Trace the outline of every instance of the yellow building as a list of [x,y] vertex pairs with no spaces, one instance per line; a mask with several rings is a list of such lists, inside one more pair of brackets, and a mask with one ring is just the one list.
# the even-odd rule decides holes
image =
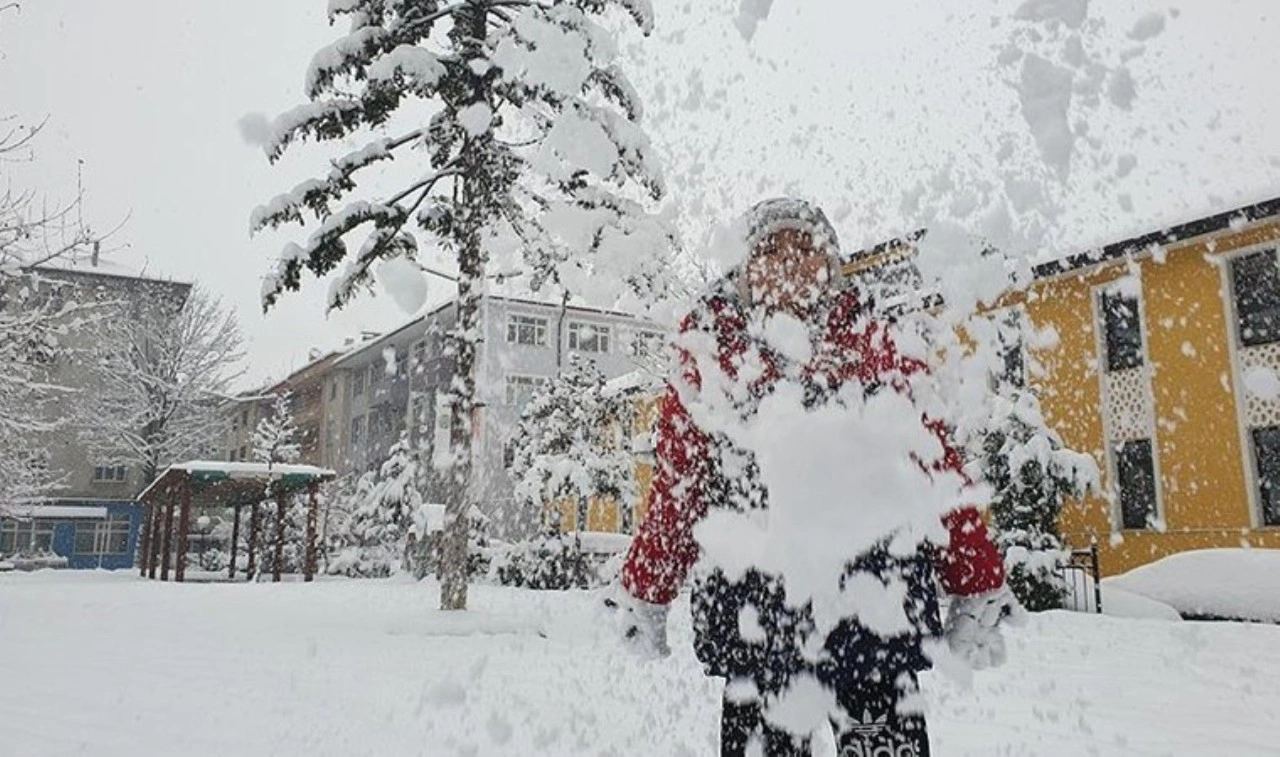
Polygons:
[[[1031,378],[1046,418],[1069,448],[1093,455],[1101,473],[1102,492],[1066,507],[1060,525],[1071,547],[1099,546],[1102,573],[1115,574],[1182,550],[1244,546],[1280,548],[1280,262],[1280,202],[1278,198],[1037,266],[1032,284],[1007,296],[997,307],[1019,311],[1036,329],[1056,332],[1056,343],[1033,354],[1044,372]],[[640,495],[627,518],[615,502],[590,502],[585,530],[630,531],[644,516],[653,466],[651,453],[643,452],[636,458]],[[650,390],[635,393],[636,412],[629,421],[633,438],[647,438],[656,417],[657,392]],[[568,530],[578,526],[573,507],[561,503],[561,524]],[[893,242],[876,251],[893,251]]]
[[1102,473],[1103,494],[1066,508],[1060,525],[1071,546],[1099,545],[1103,574],[1118,573],[1178,551],[1217,547],[1280,547],[1280,266],[1276,258],[1280,234],[1280,198],[1117,243],[1035,269],[1035,281],[1017,302],[1037,329],[1053,328],[1058,344],[1035,354],[1047,373],[1035,381],[1045,415],[1068,447],[1093,454]]

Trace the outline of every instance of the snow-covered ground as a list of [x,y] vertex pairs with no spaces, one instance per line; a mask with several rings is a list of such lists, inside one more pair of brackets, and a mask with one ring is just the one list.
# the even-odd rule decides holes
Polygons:
[[[715,751],[718,687],[701,675],[688,647],[687,611],[673,620],[674,657],[657,663],[633,660],[595,620],[593,596],[473,587],[471,614],[441,615],[435,585],[401,580],[237,585],[148,583],[128,574],[53,572],[0,575],[0,752],[6,756],[305,755],[706,755]],[[1050,613],[1013,632],[1009,665],[978,676],[968,692],[936,673],[926,679],[936,755],[1275,755],[1280,724],[1280,627],[1226,623],[1189,623]]]

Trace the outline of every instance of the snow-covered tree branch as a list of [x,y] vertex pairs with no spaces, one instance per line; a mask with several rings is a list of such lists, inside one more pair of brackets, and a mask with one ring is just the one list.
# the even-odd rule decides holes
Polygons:
[[242,341],[234,315],[203,290],[194,287],[185,302],[146,301],[99,325],[92,360],[100,390],[84,404],[85,437],[94,451],[140,467],[148,482],[166,465],[203,452],[222,439],[228,421],[223,409],[238,371]]
[[[254,231],[314,219],[316,227],[305,243],[288,245],[262,288],[267,308],[285,291],[299,289],[304,268],[317,277],[337,274],[330,290],[329,307],[341,307],[370,282],[373,263],[390,258],[416,259],[423,248],[444,249],[457,268],[458,321],[448,340],[459,371],[447,404],[456,419],[451,471],[457,493],[450,503],[442,606],[456,610],[466,606],[466,517],[477,489],[471,483],[471,425],[477,409],[474,366],[487,268],[496,261],[502,271],[519,269],[534,290],[549,285],[575,293],[650,296],[661,289],[671,235],[645,204],[663,196],[663,181],[640,122],[641,105],[616,63],[616,43],[601,17],[620,10],[648,34],[653,24],[648,0],[344,0],[329,3],[330,18],[347,17],[350,31],[315,55],[305,77],[308,102],[277,117],[261,137],[268,158],[274,162],[296,141],[365,142],[332,162],[325,172],[255,210],[251,222]],[[357,180],[392,175],[391,163],[411,168],[396,189],[369,196]],[[376,134],[395,127],[395,138]]]

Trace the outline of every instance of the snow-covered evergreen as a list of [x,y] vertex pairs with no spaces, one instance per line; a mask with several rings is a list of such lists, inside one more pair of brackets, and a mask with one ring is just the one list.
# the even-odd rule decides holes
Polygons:
[[514,480],[517,507],[553,518],[550,507],[553,502],[568,500],[577,504],[577,531],[585,530],[584,516],[587,504],[594,499],[612,499],[622,508],[631,506],[636,499],[635,462],[627,444],[625,400],[607,393],[604,377],[592,362],[578,355],[570,355],[562,374],[538,387],[525,409],[513,438],[515,446],[511,474]]
[[[299,286],[304,268],[321,277],[345,264],[330,291],[329,306],[341,307],[370,279],[375,262],[398,258],[415,260],[423,246],[446,249],[457,268],[458,323],[449,340],[459,373],[447,405],[461,422],[450,466],[459,492],[471,491],[471,421],[476,404],[475,358],[486,277],[492,263],[502,275],[521,275],[534,290],[550,284],[581,294],[589,281],[620,281],[646,293],[661,279],[664,228],[647,213],[642,200],[661,196],[663,186],[647,138],[639,127],[641,105],[615,61],[617,44],[600,17],[612,8],[624,11],[647,33],[653,25],[648,0],[545,0],[538,2],[407,0],[347,0],[329,3],[330,18],[347,17],[349,32],[314,56],[305,78],[308,102],[276,118],[263,147],[274,162],[291,143],[309,139],[361,145],[334,158],[322,173],[256,209],[250,225],[256,230],[314,218],[317,227],[305,243],[288,245],[262,290],[266,305]],[[442,607],[465,608],[466,501],[448,502],[450,522]],[[360,193],[362,180],[389,177],[391,161],[413,163],[410,175],[384,194]],[[349,237],[363,232],[357,251],[349,251]]]
[[991,514],[993,537],[1004,556],[1009,585],[1026,609],[1037,611],[1061,608],[1067,592],[1062,569],[1068,557],[1060,532],[1059,520],[1064,504],[1097,486],[1098,472],[1092,457],[1066,448],[1058,434],[1045,421],[1037,398],[1031,390],[1006,383],[991,403],[990,425],[981,438],[981,469],[986,482],[992,487]]
[[356,505],[344,524],[340,536],[340,548],[329,564],[328,572],[358,577],[381,577],[399,571],[405,554],[405,544],[415,513],[422,507],[420,459],[406,434],[400,439],[391,449],[388,458],[377,471],[367,473],[358,480],[355,493]]
[[274,463],[294,463],[300,458],[301,450],[297,437],[297,430],[292,411],[292,392],[285,391],[275,394],[269,414],[260,419],[254,431],[252,442],[254,459],[259,462]]

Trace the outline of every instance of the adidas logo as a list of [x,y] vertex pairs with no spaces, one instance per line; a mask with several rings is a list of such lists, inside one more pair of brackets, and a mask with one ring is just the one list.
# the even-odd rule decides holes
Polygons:
[[840,740],[839,757],[922,757],[918,744],[911,740],[893,732],[888,721],[888,712],[875,717],[865,708],[861,719],[854,718],[847,732]]
[[864,709],[863,715],[861,720],[854,718],[849,729],[855,733],[864,734],[871,734],[879,732],[887,727],[888,714],[887,712],[877,717],[872,716],[868,709]]

